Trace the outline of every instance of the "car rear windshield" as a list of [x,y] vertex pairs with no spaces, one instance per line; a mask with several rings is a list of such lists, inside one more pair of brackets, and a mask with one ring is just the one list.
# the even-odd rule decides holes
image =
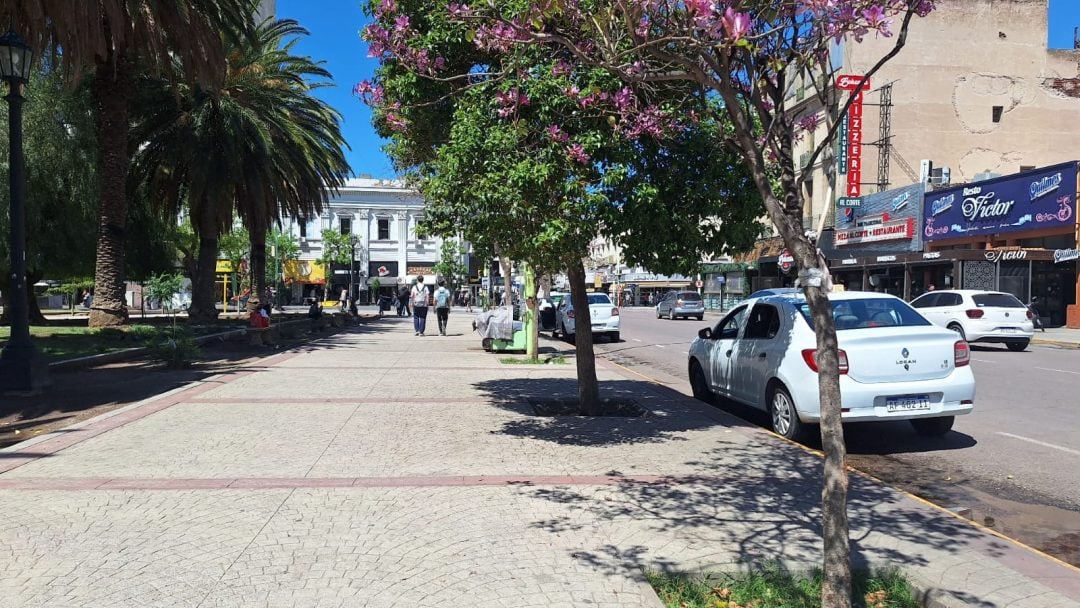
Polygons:
[[702,299],[701,295],[695,292],[681,292],[678,294],[678,298],[687,301],[701,301]]
[[[832,302],[833,317],[837,331],[881,327],[912,326],[927,326],[931,323],[905,303],[899,300],[890,298],[872,298],[868,299],[838,300]],[[813,329],[814,325],[808,303],[799,301],[796,305],[808,325]]]
[[1025,305],[1014,296],[1010,294],[1000,293],[989,293],[973,295],[972,298],[976,306],[980,308],[990,307],[1013,308],[1025,308]]
[[588,294],[588,304],[611,304],[610,298],[605,294],[597,294]]

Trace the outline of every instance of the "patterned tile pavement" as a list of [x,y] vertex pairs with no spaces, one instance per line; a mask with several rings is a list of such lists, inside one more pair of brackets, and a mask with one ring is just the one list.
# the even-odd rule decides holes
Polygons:
[[[414,337],[406,320],[392,318],[134,407],[74,429],[0,452],[0,606],[219,606],[657,606],[655,595],[642,583],[641,569],[744,568],[773,558],[795,567],[815,565],[820,551],[818,458],[715,410],[602,365],[599,373],[606,395],[631,395],[651,412],[643,419],[542,418],[532,415],[528,399],[574,395],[574,370],[571,366],[507,366],[480,350],[464,313],[451,316],[451,337]],[[853,556],[857,563],[895,564],[934,590],[942,605],[1080,606],[1080,574],[867,479],[853,477],[851,504]]]

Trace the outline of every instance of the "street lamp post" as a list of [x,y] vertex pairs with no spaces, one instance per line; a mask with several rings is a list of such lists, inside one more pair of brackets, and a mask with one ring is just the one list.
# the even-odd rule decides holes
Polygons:
[[350,256],[349,279],[349,301],[355,301],[354,291],[355,265],[355,252],[357,244],[357,238],[355,234],[351,235],[349,240],[350,246]]
[[26,269],[25,167],[22,138],[22,124],[23,88],[31,76],[32,50],[12,29],[0,37],[0,77],[10,85],[6,99],[9,105],[9,143],[10,232],[11,284],[9,298],[10,338],[0,354],[0,390],[7,392],[36,392],[48,383],[48,369],[30,337]]

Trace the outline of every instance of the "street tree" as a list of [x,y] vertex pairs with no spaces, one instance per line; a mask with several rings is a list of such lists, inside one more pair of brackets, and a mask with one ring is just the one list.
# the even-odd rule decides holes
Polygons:
[[355,235],[343,234],[338,230],[326,229],[321,232],[322,239],[321,244],[322,250],[318,261],[325,269],[327,283],[324,292],[324,300],[330,300],[330,288],[333,266],[340,265],[350,266],[351,273],[352,258],[355,246],[353,240]]
[[[252,272],[250,260],[250,245],[251,239],[245,227],[235,225],[231,230],[221,235],[217,241],[218,251],[215,256],[214,261],[213,275],[216,284],[216,262],[219,256],[228,262],[230,267],[229,275],[233,294],[237,301],[237,312],[239,312],[242,296],[246,293],[249,300],[251,296]],[[208,319],[200,315],[193,316],[189,314],[189,317],[201,322]]]
[[267,237],[265,254],[269,262],[265,271],[265,283],[274,285],[278,293],[276,305],[280,304],[280,296],[283,285],[283,270],[286,262],[298,260],[300,253],[300,247],[295,238],[291,235],[279,229],[272,229]]
[[[620,81],[643,105],[620,104],[612,95],[597,102],[611,111],[613,130],[624,132],[646,122],[661,133],[710,109],[706,101],[713,99],[732,128],[724,139],[739,153],[764,203],[766,213],[796,261],[816,332],[822,443],[825,453],[823,500],[823,606],[850,607],[850,556],[846,505],[848,484],[841,420],[838,353],[829,297],[829,273],[803,225],[805,176],[795,164],[795,143],[807,131],[817,131],[823,118],[825,135],[819,138],[805,166],[811,166],[833,143],[843,117],[869,78],[904,46],[909,25],[915,16],[926,16],[934,7],[934,0],[698,0],[682,2],[663,0],[546,0],[526,3],[494,1],[474,6],[453,4],[446,9],[469,30],[467,36],[481,48],[500,55],[521,47],[546,49],[552,54],[569,53],[577,64],[602,69]],[[863,74],[838,84],[834,56],[840,45],[859,43],[867,36],[896,36],[891,49]],[[822,117],[788,101],[788,94],[803,82],[810,82],[827,111]],[[390,30],[379,40],[389,53],[419,55],[407,26]],[[691,83],[699,92],[689,96],[671,83]],[[771,165],[778,173],[776,186],[768,177]],[[838,87],[850,91],[837,95]]]
[[461,286],[463,278],[468,274],[468,269],[464,266],[463,257],[467,253],[463,244],[458,238],[447,238],[442,241],[438,262],[434,265],[433,270],[436,274],[446,280],[448,289],[455,291]]
[[242,37],[249,29],[253,0],[100,0],[79,4],[76,10],[68,0],[0,0],[0,20],[11,25],[30,43],[40,57],[46,50],[63,57],[63,66],[71,84],[76,85],[85,71],[92,74],[91,92],[97,123],[98,232],[95,267],[95,296],[90,317],[91,326],[117,325],[126,322],[125,282],[125,241],[127,233],[128,205],[126,184],[129,165],[130,102],[135,92],[137,74],[146,71],[168,72],[171,80],[183,78],[209,86],[219,82],[225,70],[225,40]]
[[248,255],[254,281],[248,308],[255,308],[266,291],[266,233],[285,216],[306,217],[320,212],[329,192],[343,184],[349,168],[343,154],[338,113],[311,94],[318,84],[310,79],[330,77],[316,61],[291,54],[294,43],[307,32],[292,20],[266,21],[258,26],[253,37],[227,43],[224,81],[212,89],[182,83],[176,87],[158,78],[146,78],[134,139],[142,143],[133,159],[133,181],[155,194],[164,215],[174,217],[185,209],[200,240],[193,279],[191,317],[203,321],[216,317],[214,275],[219,236],[232,225],[236,213],[250,236]]

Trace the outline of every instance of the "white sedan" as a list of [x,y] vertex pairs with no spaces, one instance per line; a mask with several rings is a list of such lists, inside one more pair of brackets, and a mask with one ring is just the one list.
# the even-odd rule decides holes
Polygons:
[[934,324],[951,329],[969,342],[1002,343],[1011,351],[1025,351],[1034,334],[1033,315],[1027,306],[1010,293],[972,290],[942,290],[925,293],[914,300],[910,304]]
[[[864,292],[830,293],[839,346],[843,422],[909,420],[918,433],[935,437],[951,430],[955,416],[972,412],[976,389],[968,344],[951,331],[933,325],[901,299],[889,295]],[[773,429],[790,440],[804,438],[809,426],[820,420],[815,336],[809,306],[802,294],[794,293],[751,300],[734,309],[714,327],[702,329],[689,350],[689,375],[694,397],[708,401],[716,394],[770,413]]]
[[[592,332],[595,337],[601,334],[607,335],[612,342],[620,342],[620,313],[607,294],[594,292],[586,293],[590,313]],[[553,332],[553,337],[557,337],[560,332],[568,340],[574,340],[576,317],[571,295],[567,294],[557,312],[556,328]]]

